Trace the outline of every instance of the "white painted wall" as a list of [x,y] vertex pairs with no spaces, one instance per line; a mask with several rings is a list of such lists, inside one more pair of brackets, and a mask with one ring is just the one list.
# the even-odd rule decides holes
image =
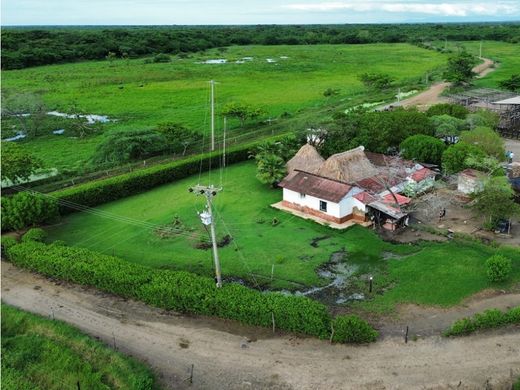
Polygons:
[[[306,206],[315,210],[320,211],[320,200],[324,200],[308,195],[303,196],[305,197],[300,197],[300,193],[284,188],[283,191],[283,200],[303,206]],[[327,210],[326,214],[339,218],[341,218],[340,204],[325,200],[327,203]]]

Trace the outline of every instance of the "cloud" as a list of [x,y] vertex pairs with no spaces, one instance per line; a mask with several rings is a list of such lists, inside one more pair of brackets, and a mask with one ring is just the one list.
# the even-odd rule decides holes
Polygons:
[[361,12],[380,11],[391,13],[411,13],[462,17],[470,15],[501,15],[506,14],[510,15],[520,12],[520,4],[516,1],[480,2],[473,2],[469,3],[465,2],[425,3],[417,2],[395,2],[389,3],[382,1],[372,1],[337,2],[297,3],[282,6],[286,9],[298,11],[331,12],[344,10],[349,11]]

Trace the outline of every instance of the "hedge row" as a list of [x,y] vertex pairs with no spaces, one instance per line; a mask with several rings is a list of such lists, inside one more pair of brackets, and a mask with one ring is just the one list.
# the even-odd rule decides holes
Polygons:
[[[97,180],[51,193],[50,195],[59,199],[61,203],[71,202],[91,207],[143,192],[160,185],[184,178],[203,171],[207,171],[209,167],[220,167],[221,153],[214,152],[154,166],[101,180]],[[250,152],[259,142],[255,142],[229,149],[226,154],[226,165],[247,160]],[[60,208],[60,215],[70,213],[77,210],[62,204]]]
[[354,316],[338,317],[333,321],[325,305],[305,297],[288,296],[277,293],[263,293],[232,282],[217,290],[212,279],[181,271],[159,270],[127,262],[118,258],[97,253],[86,249],[43,244],[38,242],[26,242],[7,248],[7,257],[15,264],[50,277],[93,287],[125,297],[136,299],[155,306],[180,312],[215,316],[236,320],[246,324],[271,327],[274,318],[276,328],[292,332],[308,334],[322,338],[328,338],[334,326],[333,340],[339,342],[369,342],[377,339],[377,333],[363,320]]
[[[206,172],[209,167],[220,167],[221,153],[213,152],[163,164],[100,180],[93,181],[50,193],[45,196],[29,192],[23,192],[10,196],[2,196],[2,231],[17,230],[47,222],[58,216],[77,211],[77,205],[92,207],[146,191],[157,186],[181,179],[197,173],[201,170]],[[249,151],[255,148],[260,142],[273,141],[281,138],[284,136],[275,136],[263,141],[258,141],[231,148],[226,152],[226,165],[247,160],[249,156]]]
[[443,334],[446,336],[453,336],[466,335],[474,332],[480,330],[495,328],[512,324],[520,324],[520,305],[505,312],[503,312],[497,309],[493,309],[487,310],[482,313],[478,313],[471,317],[463,318],[454,322],[448,330]]

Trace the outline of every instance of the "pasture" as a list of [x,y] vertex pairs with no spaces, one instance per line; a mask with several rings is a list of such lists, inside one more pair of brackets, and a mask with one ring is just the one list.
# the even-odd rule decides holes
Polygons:
[[[511,248],[496,249],[473,242],[423,243],[414,245],[394,244],[382,241],[371,229],[355,226],[345,231],[337,231],[270,208],[271,204],[281,199],[281,191],[260,184],[255,177],[255,166],[251,161],[230,166],[222,173],[223,190],[215,199],[218,239],[230,234],[233,240],[219,250],[223,274],[226,282],[240,280],[255,288],[288,289],[307,292],[312,287],[327,285],[332,281],[321,273],[338,253],[342,254],[340,261],[348,271],[347,294],[357,293],[374,298],[360,304],[368,310],[387,311],[402,302],[449,306],[460,302],[463,298],[490,286],[486,279],[484,262],[492,253],[499,252],[511,257],[514,266],[511,280],[498,286],[506,289],[510,282],[520,281],[520,250]],[[84,247],[108,254],[113,254],[135,263],[161,268],[185,270],[208,276],[213,276],[213,264],[210,250],[197,248],[201,241],[207,241],[207,235],[196,213],[204,209],[204,201],[186,190],[199,181],[198,177],[191,177],[147,192],[101,206],[91,213],[76,213],[63,218],[60,224],[48,227],[49,240],[62,240],[71,245]],[[161,237],[159,227],[172,222],[176,215],[180,232],[169,237]],[[367,277],[374,276],[375,283],[374,294],[368,294]],[[220,183],[220,173],[214,170],[211,182]],[[209,183],[207,173],[200,177],[200,183]]]
[[[446,55],[405,44],[372,44],[366,45],[266,46],[235,46],[220,50],[214,49],[184,58],[172,57],[172,63],[148,63],[143,59],[86,62],[47,66],[3,72],[3,90],[14,92],[35,92],[41,95],[49,110],[68,112],[73,104],[84,113],[106,115],[115,121],[104,125],[102,131],[153,128],[160,122],[173,121],[204,132],[209,125],[208,80],[214,79],[221,83],[216,86],[217,111],[228,102],[236,101],[263,108],[267,115],[262,119],[274,118],[283,128],[283,121],[279,116],[284,113],[299,117],[305,110],[331,105],[344,107],[361,102],[370,97],[366,89],[358,79],[358,75],[365,72],[387,73],[396,79],[397,85],[418,84],[425,74],[445,64]],[[100,141],[101,135],[92,136],[84,140],[73,139],[65,136],[46,135],[23,143],[46,162],[47,167],[70,168],[81,167]],[[327,98],[322,94],[327,88],[338,89],[339,95]],[[209,59],[227,59],[227,64],[202,64]],[[230,127],[239,130],[239,121],[230,121]]]
[[2,323],[2,385],[7,389],[45,389],[54,390],[83,388],[88,389],[149,389],[156,388],[151,370],[135,360],[112,350],[100,342],[89,337],[78,330],[60,321],[55,321],[1,304]]

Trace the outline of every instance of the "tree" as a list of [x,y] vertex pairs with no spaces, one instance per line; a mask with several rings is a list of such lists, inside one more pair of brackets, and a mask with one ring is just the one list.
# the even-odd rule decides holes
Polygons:
[[503,80],[499,82],[499,86],[504,89],[514,92],[520,92],[520,74],[513,74],[509,79]]
[[486,156],[485,152],[480,148],[474,145],[473,145],[460,142],[455,144],[448,147],[444,152],[442,156],[442,167],[444,171],[448,174],[453,174],[461,171],[468,167],[466,163],[468,157],[472,156],[476,158],[482,158]]
[[86,136],[91,135],[101,130],[99,123],[89,123],[85,116],[79,108],[76,103],[73,103],[68,110],[70,114],[69,119],[69,124],[68,128],[74,136],[81,138],[85,138]]
[[404,158],[420,162],[435,164],[441,164],[442,154],[446,146],[442,141],[434,137],[419,134],[407,138],[401,143],[400,148],[401,153]]
[[224,106],[221,112],[222,115],[226,117],[235,118],[239,120],[242,127],[247,119],[255,119],[265,112],[260,108],[254,108],[246,104],[235,102],[231,102]]
[[480,109],[475,112],[467,116],[466,121],[467,125],[469,129],[473,129],[480,126],[487,127],[492,129],[496,129],[499,123],[500,119],[498,114],[489,110]]
[[2,94],[2,116],[9,116],[16,119],[20,127],[22,132],[28,136],[37,136],[47,116],[47,110],[40,96],[34,93],[24,92],[25,93]]
[[466,123],[464,120],[445,114],[439,115],[430,117],[430,121],[435,129],[435,136],[443,139],[447,142],[451,143],[455,143],[457,138],[460,134],[460,132],[466,128]]
[[95,165],[110,166],[120,164],[134,160],[138,160],[162,154],[168,150],[168,143],[163,135],[152,130],[128,130],[124,131],[113,131],[106,135],[104,140],[98,145],[90,161]]
[[491,177],[486,180],[482,191],[478,192],[475,196],[473,207],[474,211],[480,215],[484,216],[485,220],[484,226],[489,229],[495,228],[500,219],[507,219],[519,213],[519,207],[514,200],[514,191],[506,176],[500,176],[498,177]]
[[181,124],[172,122],[166,122],[158,125],[156,130],[165,137],[168,143],[170,151],[173,153],[178,153],[182,152],[183,157],[185,155],[188,148],[193,148],[202,142],[202,134],[188,128]]
[[360,74],[357,78],[368,88],[379,90],[383,90],[387,89],[391,87],[394,80],[391,76],[387,74],[373,73],[367,73]]
[[452,82],[456,86],[464,85],[465,84],[469,84],[476,75],[472,69],[476,62],[475,57],[468,53],[463,51],[455,56],[450,57],[448,60],[447,70],[444,72],[443,77],[448,81]]
[[27,180],[36,170],[42,167],[42,163],[41,160],[35,157],[19,145],[12,142],[2,142],[1,169],[1,181],[9,180],[13,183],[16,183]]
[[473,130],[462,132],[460,136],[460,142],[476,146],[483,150],[486,154],[494,157],[500,161],[505,161],[505,151],[504,142],[497,132],[487,127],[478,127]]
[[443,103],[436,104],[428,108],[426,114],[431,117],[442,115],[448,115],[460,119],[465,119],[469,112],[465,107],[459,104]]
[[280,157],[276,155],[272,154],[264,154],[259,156],[257,160],[257,173],[256,177],[264,184],[269,184],[274,187],[283,179],[286,174],[286,169],[284,160]]

